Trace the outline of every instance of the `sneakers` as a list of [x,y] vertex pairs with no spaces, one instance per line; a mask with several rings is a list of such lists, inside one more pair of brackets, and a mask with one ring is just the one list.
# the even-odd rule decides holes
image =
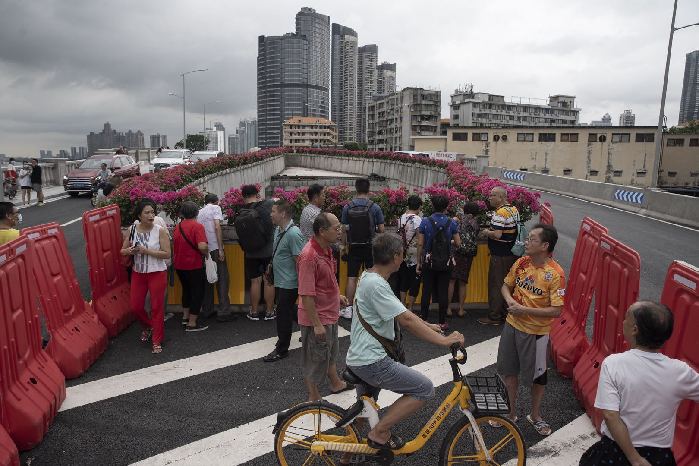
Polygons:
[[339,316],[346,319],[352,319],[353,312],[353,308],[352,306],[348,306],[344,308],[341,308],[339,312]]
[[259,321],[260,319],[260,315],[259,313],[255,313],[255,314],[249,312],[249,313],[246,314],[246,317],[250,320],[255,321]]
[[287,352],[279,353],[276,349],[264,357],[263,358],[263,362],[275,362],[283,359],[289,356],[288,350]]
[[186,332],[196,332],[203,331],[207,329],[208,329],[208,325],[203,325],[199,322],[197,322],[195,326],[191,326],[187,325],[185,329]]

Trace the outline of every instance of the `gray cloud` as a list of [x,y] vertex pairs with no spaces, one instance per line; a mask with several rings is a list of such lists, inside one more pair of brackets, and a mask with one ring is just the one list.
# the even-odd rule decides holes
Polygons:
[[[146,135],[165,132],[173,142],[181,133],[181,101],[166,94],[181,91],[180,73],[197,67],[210,70],[187,77],[188,130],[203,127],[203,103],[219,99],[224,103],[207,105],[207,119],[222,121],[231,130],[239,119],[256,114],[256,59],[258,35],[276,35],[294,30],[294,14],[306,4],[331,17],[331,21],[352,27],[359,33],[360,44],[377,43],[381,60],[398,62],[398,85],[438,88],[443,92],[443,115],[447,117],[449,95],[457,85],[470,82],[479,90],[513,96],[544,98],[553,93],[573,93],[583,111],[581,121],[596,119],[608,111],[615,119],[624,108],[633,108],[639,124],[656,124],[671,9],[671,5],[653,0],[529,1],[501,0],[485,4],[442,0],[427,4],[418,1],[384,2],[361,0],[350,3],[335,1],[316,3],[280,0],[264,2],[133,0],[39,0],[35,1],[5,0],[0,4],[0,152],[16,155],[35,155],[40,148],[60,149],[85,144],[85,135],[108,121],[119,130],[142,129]],[[697,49],[699,28],[676,33],[666,113],[671,124],[677,120],[685,53]],[[699,21],[699,3],[688,0],[679,0],[678,25]]]

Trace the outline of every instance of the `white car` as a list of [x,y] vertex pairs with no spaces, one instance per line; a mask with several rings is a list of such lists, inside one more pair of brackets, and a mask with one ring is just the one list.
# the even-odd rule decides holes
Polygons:
[[192,163],[192,152],[184,149],[163,149],[152,162],[154,171],[158,171],[164,169],[174,166]]
[[194,151],[192,154],[191,160],[195,162],[198,161],[202,161],[217,157],[225,154],[219,151]]

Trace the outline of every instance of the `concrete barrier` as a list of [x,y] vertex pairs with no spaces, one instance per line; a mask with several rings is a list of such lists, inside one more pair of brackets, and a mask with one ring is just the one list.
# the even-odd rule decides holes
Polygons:
[[646,215],[650,217],[682,224],[699,228],[699,198],[695,197],[668,193],[661,190],[646,188],[642,188],[564,177],[493,167],[488,167],[483,171],[491,177],[500,179],[506,183],[541,189],[555,193],[563,194]]
[[237,167],[204,177],[193,182],[192,185],[196,186],[205,192],[213,193],[221,197],[231,188],[238,187],[244,184],[261,184],[264,191],[272,177],[285,169],[285,155],[280,155],[271,158],[240,167]]

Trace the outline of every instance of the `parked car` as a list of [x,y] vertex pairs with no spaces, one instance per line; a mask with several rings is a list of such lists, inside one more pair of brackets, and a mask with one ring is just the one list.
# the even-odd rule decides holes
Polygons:
[[131,177],[140,175],[140,166],[131,156],[120,154],[97,154],[87,159],[78,167],[69,172],[63,179],[64,190],[72,196],[77,196],[83,193],[92,193],[97,185],[101,182],[107,180],[101,180],[98,174],[101,170],[101,164],[106,163],[113,176],[118,176],[124,179]]
[[198,161],[202,161],[218,157],[225,155],[222,151],[194,151],[191,156],[191,160],[195,162]]
[[158,171],[164,169],[174,166],[192,163],[192,152],[184,149],[164,149],[155,158],[152,163],[154,171]]

